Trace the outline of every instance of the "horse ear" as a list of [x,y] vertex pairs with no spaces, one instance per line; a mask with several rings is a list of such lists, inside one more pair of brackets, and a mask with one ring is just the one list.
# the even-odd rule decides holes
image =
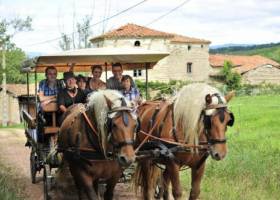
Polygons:
[[206,105],[210,105],[212,102],[212,98],[210,94],[207,94],[205,97]]
[[227,103],[228,102],[235,96],[235,91],[231,91],[227,94],[226,95],[225,97],[224,97]]
[[112,109],[112,105],[113,105],[112,101],[104,95],[104,97],[106,101],[107,105],[109,108],[110,109]]

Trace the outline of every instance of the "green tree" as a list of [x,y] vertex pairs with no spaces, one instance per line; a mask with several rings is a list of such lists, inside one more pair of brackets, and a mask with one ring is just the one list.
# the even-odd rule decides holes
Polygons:
[[26,57],[23,51],[16,47],[16,46],[12,41],[13,37],[20,32],[32,30],[31,25],[32,20],[29,16],[25,19],[15,18],[16,19],[8,20],[4,19],[0,19],[0,38],[1,58],[2,62],[1,63],[1,70],[0,79],[2,83],[2,80],[4,85],[5,85],[6,81],[9,83],[20,83],[24,82],[24,76],[20,74],[20,67],[21,63]]
[[29,17],[25,18],[27,19],[14,18],[16,19],[8,20],[4,19],[0,19],[0,45],[2,48],[4,44],[6,48],[7,49],[14,48],[15,46],[15,44],[10,40],[18,33],[24,31],[28,31],[32,30],[31,25],[32,19]]
[[[6,78],[7,83],[26,83],[26,75],[21,73],[20,74],[21,63],[27,58],[24,52],[19,48],[14,48],[6,51]],[[0,75],[0,80],[2,83],[2,76],[3,70],[1,66]]]
[[241,84],[241,75],[236,72],[233,72],[232,69],[232,63],[229,61],[225,61],[224,64],[223,68],[221,69],[220,73],[222,76],[222,81],[224,81],[226,85],[228,90],[232,90],[240,88]]

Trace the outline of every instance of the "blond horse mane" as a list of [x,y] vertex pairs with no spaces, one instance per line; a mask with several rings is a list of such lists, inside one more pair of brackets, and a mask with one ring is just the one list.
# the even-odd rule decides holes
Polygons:
[[[106,127],[107,119],[109,108],[106,101],[105,97],[111,101],[112,103],[112,109],[116,108],[121,106],[121,98],[123,98],[123,95],[119,92],[115,90],[101,90],[97,92],[92,92],[94,93],[89,96],[87,106],[90,111],[93,107],[94,112],[93,115],[95,115],[97,122],[98,131],[101,137],[99,139],[105,154],[106,156],[107,142],[107,132]],[[128,106],[129,104],[130,103],[126,101]]]
[[175,97],[174,110],[174,115],[176,124],[181,124],[182,126],[184,136],[187,143],[194,144],[198,144],[199,135],[203,127],[203,123],[200,119],[201,113],[206,107],[205,96],[208,94],[213,95],[211,94],[218,93],[222,97],[222,101],[226,104],[225,100],[219,91],[215,88],[209,85],[202,83],[194,83],[183,87]]

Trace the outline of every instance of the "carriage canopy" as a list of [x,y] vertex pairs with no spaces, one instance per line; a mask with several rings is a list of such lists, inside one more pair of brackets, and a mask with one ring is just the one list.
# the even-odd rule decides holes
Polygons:
[[39,72],[43,72],[47,66],[55,66],[59,72],[68,71],[70,66],[73,66],[74,71],[85,72],[90,71],[90,66],[97,64],[102,65],[105,69],[110,69],[112,64],[118,62],[122,64],[124,69],[129,70],[146,68],[150,69],[160,60],[170,54],[168,52],[164,52],[151,50],[135,47],[136,48],[91,48],[75,50],[65,51],[57,53],[46,55],[40,56],[36,58],[31,62],[30,60],[24,64],[23,63],[22,70],[24,72],[29,72],[34,71]]

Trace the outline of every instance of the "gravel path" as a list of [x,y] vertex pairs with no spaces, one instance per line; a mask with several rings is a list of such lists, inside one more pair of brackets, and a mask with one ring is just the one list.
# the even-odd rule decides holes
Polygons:
[[[23,183],[23,191],[26,196],[28,200],[43,200],[43,186],[42,177],[43,171],[37,175],[37,184],[31,184],[29,161],[30,149],[24,146],[26,140],[23,129],[0,129],[0,159],[5,162],[6,165],[12,168],[19,177],[19,181]],[[124,199],[128,200],[139,199],[141,198],[135,196],[128,184],[118,184],[115,189],[115,195],[114,199],[118,200]]]

